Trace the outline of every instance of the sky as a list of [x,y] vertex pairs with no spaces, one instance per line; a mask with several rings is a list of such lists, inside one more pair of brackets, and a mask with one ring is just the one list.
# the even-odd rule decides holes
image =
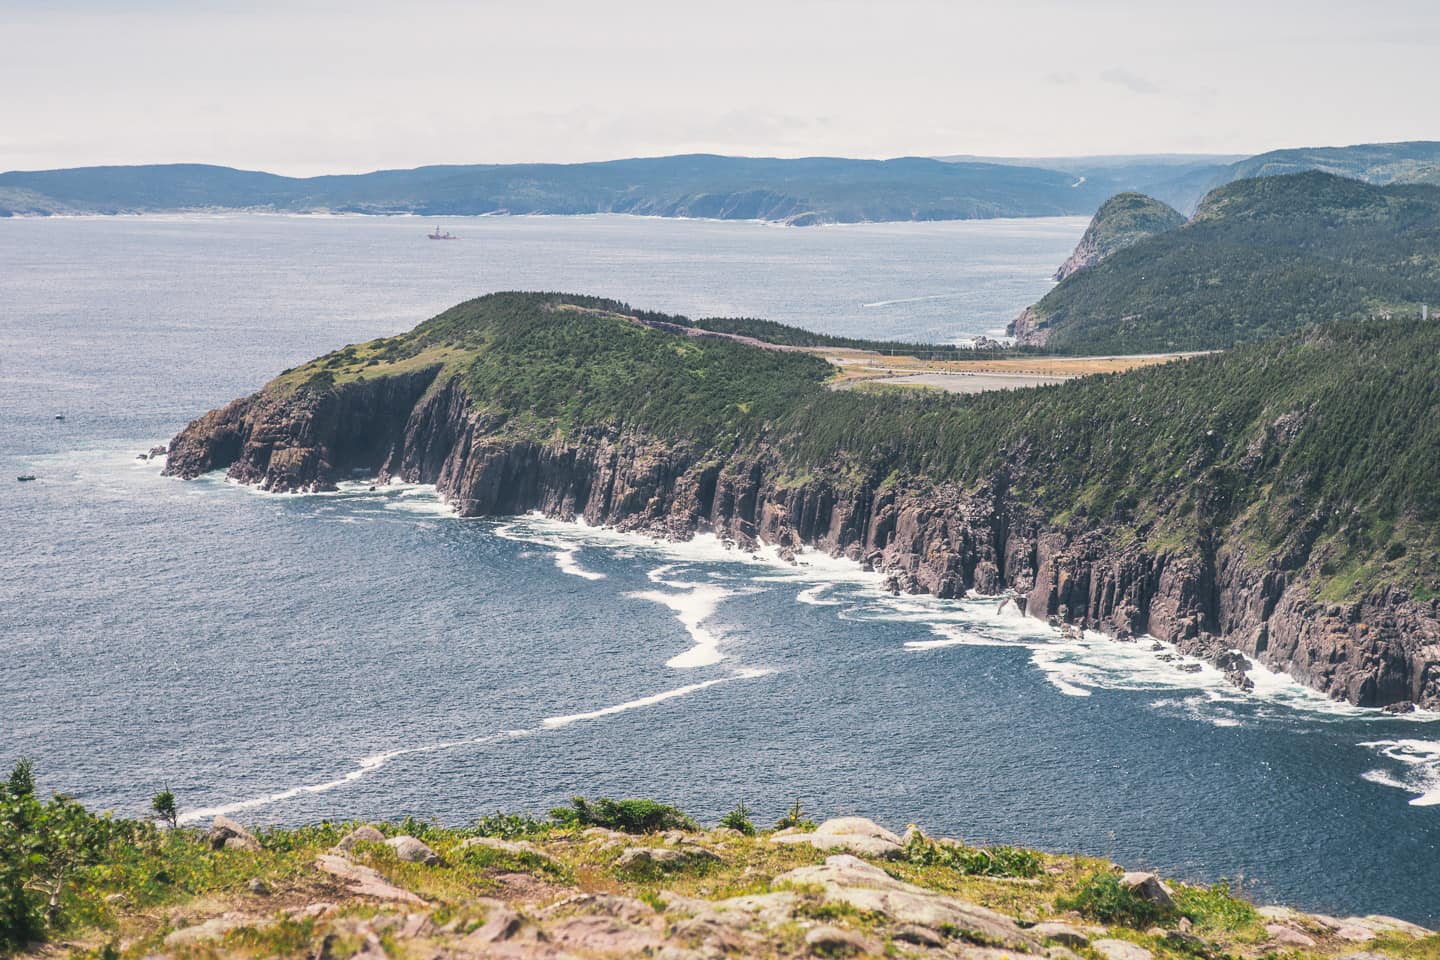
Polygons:
[[1210,0],[1204,3],[1163,0],[988,0],[728,0],[701,4],[682,0],[479,0],[456,2],[141,0],[0,0],[0,171],[111,163],[206,162],[299,175],[451,163],[593,160],[692,152],[774,156],[990,155],[1023,157],[1136,153],[1255,153],[1279,147],[1440,138],[1440,4],[1431,0]]

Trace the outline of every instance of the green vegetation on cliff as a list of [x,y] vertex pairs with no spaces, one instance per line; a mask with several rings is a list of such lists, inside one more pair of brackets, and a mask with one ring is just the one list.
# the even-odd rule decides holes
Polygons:
[[1229,181],[1250,178],[1275,176],[1314,170],[1383,185],[1392,183],[1435,182],[1440,173],[1440,141],[1411,141],[1406,142],[1367,144],[1339,147],[1316,147],[1275,150],[1236,162],[1225,171],[1224,180]]
[[1419,313],[1420,304],[1440,299],[1440,188],[1418,185],[1374,186],[1319,172],[1234,182],[1208,194],[1190,224],[1141,241],[1064,280],[1031,309],[1015,331],[1058,349],[1100,353],[1132,353],[1223,348],[1273,337],[1317,323],[1394,312]]
[[942,395],[828,393],[799,408],[780,424],[786,438],[781,446],[803,470],[841,462],[870,476],[903,475],[975,484],[996,475],[1014,477],[1013,491],[1059,521],[1085,520],[1164,541],[1216,543],[1232,523],[1287,568],[1313,559],[1344,596],[1389,582],[1428,595],[1440,589],[1440,477],[1434,469],[1440,453],[1440,325],[1397,319],[1336,324],[1248,348],[1118,374],[1087,377],[1058,387],[958,398]]
[[1232,351],[1039,389],[961,396],[925,391],[850,392],[825,389],[830,365],[805,352],[769,350],[723,339],[686,335],[683,324],[594,297],[510,293],[487,296],[455,307],[404,335],[346,349],[286,374],[277,384],[325,389],[338,380],[408,370],[428,357],[462,380],[476,408],[496,420],[495,434],[542,441],[597,429],[699,444],[704,458],[764,450],[784,474],[879,485],[889,477],[910,484],[955,483],[972,490],[1000,478],[1012,495],[1058,527],[1089,528],[1200,554],[1235,536],[1287,571],[1303,568],[1328,599],[1355,598],[1376,587],[1392,584],[1426,597],[1440,590],[1440,477],[1432,467],[1440,457],[1440,326],[1401,318],[1337,323]]
[[707,441],[756,433],[766,421],[793,407],[804,396],[818,391],[832,369],[824,360],[802,352],[762,350],[726,339],[684,336],[646,323],[663,323],[679,330],[684,319],[634,310],[625,304],[600,298],[556,294],[496,293],[455,306],[404,335],[349,347],[284,374],[280,382],[320,388],[355,377],[388,375],[432,363],[462,377],[467,393],[478,408],[505,420],[509,434],[541,440],[599,425]]

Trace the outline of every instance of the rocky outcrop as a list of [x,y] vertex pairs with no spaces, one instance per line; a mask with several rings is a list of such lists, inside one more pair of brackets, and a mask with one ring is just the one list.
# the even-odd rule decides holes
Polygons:
[[1007,335],[1011,336],[1018,345],[1043,346],[1048,339],[1050,332],[1049,318],[1039,310],[1038,304],[1029,306],[1007,326]]
[[1139,193],[1125,192],[1112,197],[1098,210],[1071,256],[1054,273],[1054,280],[1062,281],[1073,274],[1097,263],[1109,256],[1148,237],[1182,226],[1187,221],[1184,216],[1164,203]]
[[[1001,475],[974,489],[917,480],[858,476],[839,469],[796,481],[786,467],[781,442],[771,439],[721,449],[604,426],[538,440],[490,411],[475,409],[459,378],[439,378],[438,368],[322,389],[265,390],[195,420],[171,443],[165,472],[186,478],[225,467],[232,478],[276,492],[328,489],[355,473],[432,484],[464,516],[499,516],[533,511],[681,541],[706,530],[748,548],[762,541],[788,554],[809,546],[886,573],[895,590],[949,598],[1014,590],[1032,616],[1111,634],[1122,641],[1146,633],[1178,645],[1181,652],[1214,660],[1234,650],[1354,704],[1377,706],[1400,701],[1440,708],[1440,605],[1388,589],[1350,604],[1321,604],[1297,563],[1253,559],[1234,536],[1205,551],[1150,546],[1141,538],[1120,544],[1103,522],[1055,527],[1012,496],[1017,479]],[[1310,549],[1297,532],[1297,557]]]

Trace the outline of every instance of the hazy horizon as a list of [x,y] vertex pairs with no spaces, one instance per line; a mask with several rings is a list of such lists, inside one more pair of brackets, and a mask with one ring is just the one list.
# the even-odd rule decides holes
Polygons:
[[904,0],[880,5],[849,0],[737,0],[720,14],[643,0],[602,7],[565,0],[401,6],[368,0],[352,4],[147,0],[120,10],[98,0],[0,0],[8,41],[0,82],[25,95],[7,97],[0,109],[0,169],[41,169],[108,164],[202,162],[295,175],[356,172],[443,163],[576,162],[700,152],[752,156],[949,156],[1038,157],[1193,153],[1250,155],[1277,148],[1440,138],[1440,123],[1426,102],[1434,81],[1430,51],[1440,46],[1440,10],[1417,0],[1395,0],[1361,9],[1336,1],[1250,3],[1222,0],[1205,9],[1111,0],[1086,5],[1083,16],[1055,0],[1028,0],[999,9],[980,3]]

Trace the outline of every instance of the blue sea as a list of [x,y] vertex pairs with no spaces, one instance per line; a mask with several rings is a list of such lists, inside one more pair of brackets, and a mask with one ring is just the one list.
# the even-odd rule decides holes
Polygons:
[[1186,675],[1140,644],[1063,639],[1040,623],[998,611],[998,599],[892,598],[856,566],[807,552],[799,566],[727,550],[711,539],[672,545],[534,517],[458,520],[428,487],[351,485],[333,494],[272,497],[209,476],[189,483],[160,477],[160,462],[134,458],[200,413],[254,389],[279,370],[344,344],[402,331],[457,301],[501,288],[593,293],[690,316],[751,315],[842,334],[953,342],[995,331],[1039,295],[1086,225],[1077,219],[782,228],[760,224],[613,217],[449,219],[458,242],[427,242],[428,220],[234,215],[0,221],[0,626],[0,765],[33,757],[42,786],[133,817],[168,783],[193,822],[222,811],[254,824],[416,816],[457,824],[497,810],[542,812],[574,795],[655,796],[712,822],[741,800],[769,820],[798,799],[815,817],[855,814],[953,836],[1101,855],[1194,881],[1229,880],[1255,899],[1339,914],[1382,912],[1433,925],[1440,921],[1440,717],[1397,718],[1332,703],[1279,675],[1261,674],[1254,695],[1232,690],[1213,669]]

